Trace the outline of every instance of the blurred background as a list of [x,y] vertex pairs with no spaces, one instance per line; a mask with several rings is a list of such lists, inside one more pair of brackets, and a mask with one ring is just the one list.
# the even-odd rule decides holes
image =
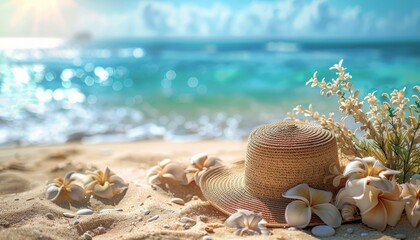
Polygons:
[[203,139],[243,139],[258,125],[282,120],[298,104],[306,105],[313,103],[315,109],[326,114],[337,109],[336,99],[320,96],[318,90],[305,86],[305,82],[318,70],[318,77],[325,76],[328,80],[336,76],[328,68],[342,59],[353,76],[354,85],[365,94],[376,90],[380,93],[406,87],[409,96],[413,86],[420,83],[420,1],[362,1],[283,0],[277,1],[217,1],[61,0],[0,0],[0,146],[5,147],[39,144],[54,144],[76,141],[90,143],[161,139],[177,141],[189,141]]

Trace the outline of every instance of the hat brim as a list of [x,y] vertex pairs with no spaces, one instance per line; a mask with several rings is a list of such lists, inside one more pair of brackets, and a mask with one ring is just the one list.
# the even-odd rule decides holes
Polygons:
[[[200,185],[204,197],[216,208],[226,214],[230,215],[234,213],[239,209],[243,209],[253,211],[257,213],[262,213],[264,219],[267,223],[267,227],[288,227],[285,217],[285,211],[288,204],[294,200],[281,197],[282,193],[278,193],[279,197],[274,199],[261,198],[248,192],[244,184],[244,170],[245,166],[244,161],[234,163],[230,166],[223,166],[212,168],[206,171],[201,178]],[[323,224],[320,218],[313,214],[310,224],[307,226],[313,226]]]

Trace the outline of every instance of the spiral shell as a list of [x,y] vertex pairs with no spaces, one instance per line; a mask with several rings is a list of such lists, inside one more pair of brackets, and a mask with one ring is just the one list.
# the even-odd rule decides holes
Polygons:
[[360,218],[357,206],[350,204],[345,204],[342,209],[341,212],[342,217],[344,220],[345,221],[352,221],[356,220]]

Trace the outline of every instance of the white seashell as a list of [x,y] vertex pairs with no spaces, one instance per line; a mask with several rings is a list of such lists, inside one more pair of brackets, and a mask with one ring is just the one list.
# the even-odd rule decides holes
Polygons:
[[115,212],[121,212],[124,210],[120,208],[115,208],[117,209],[104,209],[100,210],[100,213],[104,213]]
[[185,203],[185,201],[183,199],[179,198],[172,198],[171,201],[172,202],[179,205],[184,205]]
[[93,211],[90,209],[81,209],[77,211],[76,214],[77,215],[89,215],[93,214]]
[[72,213],[65,212],[62,214],[66,217],[70,218],[74,218],[76,215]]
[[159,215],[156,215],[147,220],[147,222],[151,222],[157,220],[159,217]]
[[327,225],[320,225],[313,228],[312,228],[311,232],[314,236],[321,237],[329,237],[334,235],[335,233],[335,229]]
[[354,231],[354,229],[352,228],[347,228],[346,231],[348,234],[352,234]]
[[195,222],[196,221],[188,217],[181,217],[180,220],[180,222],[185,223],[191,222]]
[[92,236],[87,232],[85,232],[82,236],[83,239],[88,240],[92,240]]
[[404,234],[400,233],[397,233],[393,235],[394,238],[399,239],[405,239],[408,237]]
[[352,221],[357,219],[358,214],[358,210],[357,206],[350,204],[344,204],[343,209],[342,207],[341,214],[342,216],[345,221]]

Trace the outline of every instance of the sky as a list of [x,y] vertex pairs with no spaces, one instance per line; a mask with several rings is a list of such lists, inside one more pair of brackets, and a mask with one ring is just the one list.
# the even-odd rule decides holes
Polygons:
[[310,39],[317,38],[341,38],[345,39],[368,38],[407,38],[420,40],[420,0],[414,0],[399,1],[393,0],[345,0],[337,1],[315,0],[243,1],[236,0],[230,1],[194,1],[110,0],[0,0],[0,37],[49,37],[70,38],[81,33],[87,33],[95,38],[256,38]]

